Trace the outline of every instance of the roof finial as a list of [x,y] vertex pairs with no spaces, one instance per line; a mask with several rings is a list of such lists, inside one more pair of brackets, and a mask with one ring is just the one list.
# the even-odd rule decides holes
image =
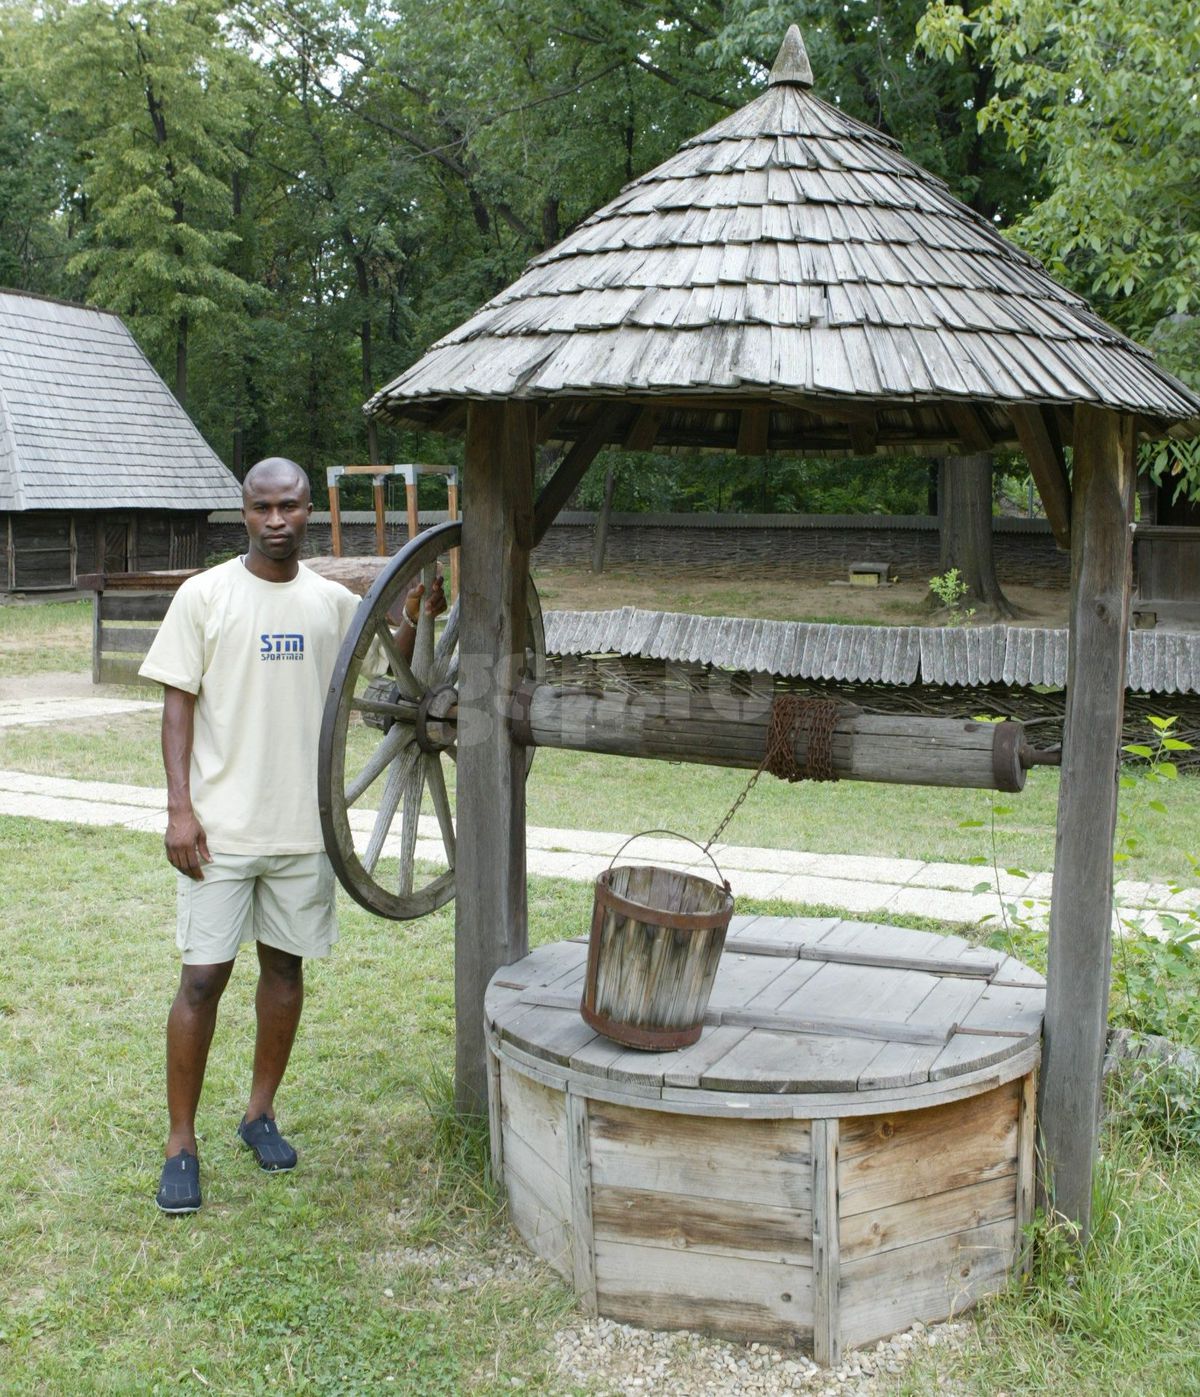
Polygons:
[[793,84],[805,87],[813,87],[813,74],[805,46],[798,26],[793,24],[788,30],[768,78],[768,85]]

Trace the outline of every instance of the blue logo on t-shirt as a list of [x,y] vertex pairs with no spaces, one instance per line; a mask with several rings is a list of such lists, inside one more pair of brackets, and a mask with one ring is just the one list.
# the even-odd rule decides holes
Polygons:
[[260,637],[260,659],[264,661],[295,661],[304,659],[304,636],[300,633],[262,633]]

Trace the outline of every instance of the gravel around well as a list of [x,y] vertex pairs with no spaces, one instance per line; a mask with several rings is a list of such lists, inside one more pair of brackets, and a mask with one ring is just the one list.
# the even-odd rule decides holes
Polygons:
[[[915,1325],[911,1330],[849,1354],[837,1369],[821,1368],[799,1350],[779,1349],[766,1344],[739,1345],[687,1332],[647,1331],[601,1319],[561,1328],[553,1336],[559,1371],[570,1387],[604,1397],[630,1397],[634,1394],[668,1394],[672,1397],[732,1397],[736,1394],[809,1394],[813,1397],[865,1397],[894,1392],[902,1375],[918,1355],[934,1350],[957,1352],[970,1330],[961,1322],[932,1326]],[[955,1389],[939,1381],[938,1391],[949,1393]]]
[[[964,1320],[935,1325],[915,1324],[910,1330],[848,1353],[838,1368],[821,1368],[801,1349],[780,1348],[764,1343],[739,1344],[691,1332],[645,1330],[603,1318],[590,1320],[575,1308],[548,1334],[548,1345],[557,1379],[536,1389],[550,1397],[585,1394],[589,1397],[770,1397],[802,1393],[810,1397],[881,1397],[898,1392],[913,1363],[921,1361],[922,1390],[954,1397],[963,1389],[942,1373],[969,1343],[974,1327]],[[405,1247],[380,1254],[377,1259],[386,1273],[407,1269],[425,1274],[424,1285],[444,1291],[557,1283],[557,1276],[512,1239],[508,1238],[473,1254],[431,1245]],[[524,1378],[509,1378],[514,1391],[534,1391]]]

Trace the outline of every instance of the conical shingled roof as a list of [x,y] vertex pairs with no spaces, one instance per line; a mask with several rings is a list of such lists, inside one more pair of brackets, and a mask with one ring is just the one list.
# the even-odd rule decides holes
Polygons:
[[396,422],[453,427],[455,399],[624,399],[665,405],[657,441],[716,445],[735,431],[738,405],[755,400],[771,410],[771,445],[818,449],[845,445],[848,399],[872,405],[871,442],[901,448],[959,440],[963,405],[975,404],[972,447],[1014,440],[1005,406],[1092,404],[1139,414],[1147,428],[1185,433],[1200,427],[1200,400],[961,202],[937,179],[905,158],[896,142],[815,97],[800,32],[791,28],[764,93],[629,186],[558,245],[532,261],[522,276],[367,403],[367,411]]

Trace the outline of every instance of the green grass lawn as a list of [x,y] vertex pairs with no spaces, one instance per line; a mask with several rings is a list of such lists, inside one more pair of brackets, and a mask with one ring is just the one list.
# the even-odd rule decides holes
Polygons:
[[[0,881],[4,954],[0,977],[0,1389],[6,1393],[141,1393],[190,1388],[232,1393],[268,1391],[444,1393],[510,1391],[510,1374],[540,1391],[546,1378],[545,1334],[569,1299],[540,1265],[511,1269],[512,1247],[494,1202],[478,1178],[457,1170],[434,1147],[434,1124],[421,1096],[452,1060],[452,909],[405,928],[378,921],[344,900],[341,943],[330,961],[309,967],[305,1018],[279,1114],[302,1154],[302,1168],[288,1177],[263,1176],[233,1136],[247,1090],[252,1036],[252,957],[241,963],[224,1001],[200,1114],[205,1205],[195,1219],[163,1219],[152,1205],[164,1129],[162,1045],[166,1012],[178,973],[173,943],[173,885],[156,838],[0,818]],[[546,902],[536,935],[562,935],[561,916],[588,892],[573,888]]]
[[[252,960],[242,961],[224,1000],[199,1119],[206,1203],[196,1218],[164,1219],[152,1206],[164,1132],[162,1030],[177,974],[173,937],[173,884],[155,837],[0,817],[0,1386],[4,1393],[140,1394],[172,1391],[437,1394],[512,1392],[575,1393],[553,1374],[552,1334],[574,1320],[570,1294],[513,1240],[473,1153],[457,1157],[441,1143],[435,1110],[452,1058],[452,907],[407,927],[379,921],[343,899],[340,942],[331,960],[309,967],[305,1020],[279,1105],[281,1120],[303,1155],[294,1175],[262,1176],[233,1136],[247,1086],[252,1034]],[[1134,1133],[1111,1139],[1104,1169],[1114,1206],[1084,1262],[1045,1264],[1034,1288],[984,1307],[965,1355],[922,1364],[894,1380],[897,1393],[1194,1393],[1200,1315],[1200,1161],[1155,1153]],[[530,886],[531,934],[535,943],[577,931],[587,918],[588,888],[533,879]]]
[[10,604],[0,605],[0,675],[13,676],[65,670],[91,671],[91,645],[92,603],[88,600],[22,605]]

